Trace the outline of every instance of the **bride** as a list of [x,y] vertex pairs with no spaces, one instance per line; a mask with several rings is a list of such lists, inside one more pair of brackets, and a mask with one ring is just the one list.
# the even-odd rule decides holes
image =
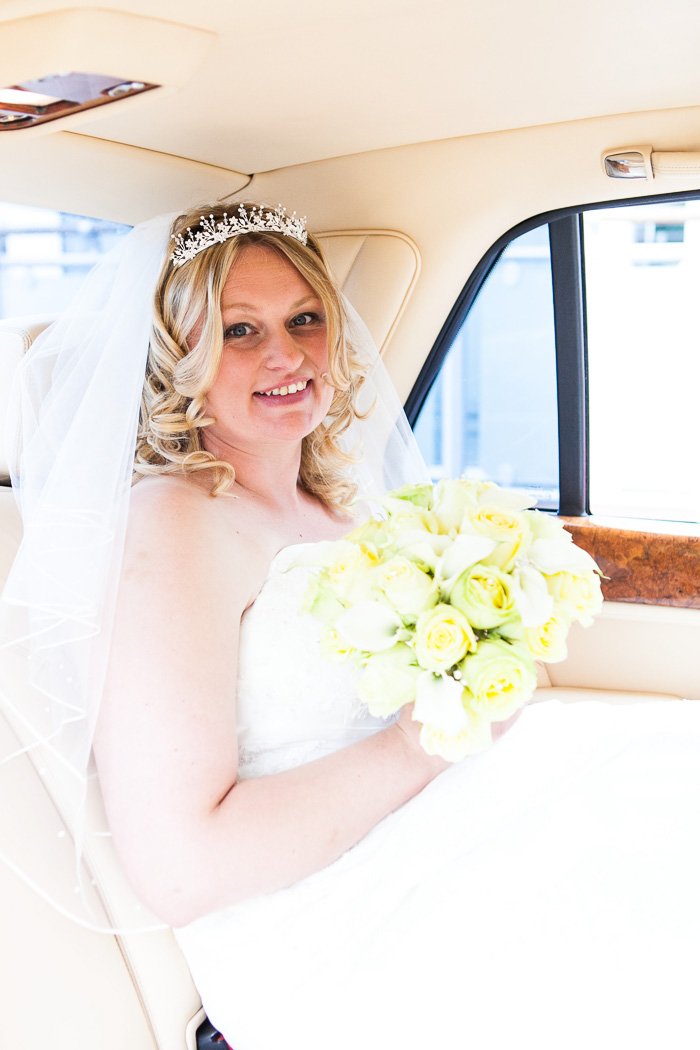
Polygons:
[[[229,215],[218,204],[176,219],[168,251],[164,219],[134,230],[94,282],[79,310],[36,350],[26,366],[19,459],[20,495],[28,524],[41,525],[47,505],[55,525],[49,571],[42,574],[38,637],[55,635],[44,694],[69,713],[65,750],[84,779],[92,744],[116,850],[139,897],[177,934],[210,1018],[235,1050],[378,1050],[624,1047],[697,1047],[700,845],[700,704],[665,702],[618,708],[597,704],[533,704],[514,725],[502,726],[493,749],[452,766],[422,750],[408,709],[390,724],[370,717],[357,700],[355,671],[320,659],[317,622],[299,611],[320,542],[342,537],[358,520],[351,500],[417,478],[420,462],[367,336],[333,284],[317,243],[297,217],[247,206]],[[43,499],[60,456],[36,401],[45,398],[47,361],[54,390],[70,389],[61,434],[78,433],[79,480]],[[18,603],[46,564],[41,527],[31,528],[5,599]],[[133,466],[138,482],[129,495],[126,474]]]

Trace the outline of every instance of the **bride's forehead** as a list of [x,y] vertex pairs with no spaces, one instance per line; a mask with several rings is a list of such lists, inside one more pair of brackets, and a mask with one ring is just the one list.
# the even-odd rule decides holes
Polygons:
[[242,248],[233,263],[225,282],[222,297],[222,306],[233,297],[237,298],[240,292],[281,295],[290,290],[297,292],[302,289],[313,294],[313,290],[304,277],[287,257],[270,246],[258,244],[253,244]]

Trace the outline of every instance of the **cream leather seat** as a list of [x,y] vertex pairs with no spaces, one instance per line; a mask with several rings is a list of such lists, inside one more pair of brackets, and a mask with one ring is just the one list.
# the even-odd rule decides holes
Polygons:
[[[118,937],[89,931],[62,916],[24,884],[5,864],[0,863],[0,1000],[2,1004],[2,1045],[9,1050],[27,1050],[42,1045],[58,1050],[195,1050],[197,1029],[205,1017],[183,957],[170,930]],[[51,793],[50,777],[39,777],[32,759],[25,757],[0,768],[0,843],[30,848],[32,837],[43,834],[56,844],[51,870],[57,880],[75,880],[73,851],[61,835],[63,821]],[[109,840],[102,840],[98,852],[90,856],[91,876],[95,879],[97,896],[109,915],[125,923],[138,903],[125,880]],[[22,318],[0,322],[0,427],[3,433],[12,374],[22,355],[51,318]],[[21,523],[11,488],[0,487],[0,586],[4,583],[21,537]],[[8,474],[3,440],[0,444],[0,476]],[[4,740],[14,730],[0,715],[0,734]],[[12,688],[12,667],[3,666],[4,688]],[[94,789],[90,807],[102,807],[98,788]]]

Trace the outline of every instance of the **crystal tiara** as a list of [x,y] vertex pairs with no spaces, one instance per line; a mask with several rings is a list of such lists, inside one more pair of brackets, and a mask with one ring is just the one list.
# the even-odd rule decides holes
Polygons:
[[253,206],[248,212],[244,206],[240,204],[237,215],[229,215],[225,212],[218,222],[211,213],[208,218],[201,216],[199,226],[194,230],[188,226],[186,235],[172,235],[175,245],[170,258],[175,268],[180,266],[214,244],[222,243],[238,235],[253,232],[276,232],[296,239],[305,246],[307,242],[306,219],[296,217],[296,212],[287,215],[286,209],[279,205],[273,210],[266,209],[261,206]]

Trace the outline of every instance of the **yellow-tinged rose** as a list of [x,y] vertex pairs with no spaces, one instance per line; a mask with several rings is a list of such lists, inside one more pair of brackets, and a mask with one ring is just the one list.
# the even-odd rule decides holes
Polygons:
[[576,575],[565,571],[546,577],[548,589],[555,602],[555,611],[572,620],[577,620],[584,626],[589,626],[602,607],[603,600],[599,575],[595,570]]
[[491,723],[487,720],[470,711],[468,714],[470,722],[469,728],[465,729],[454,735],[449,734],[440,729],[429,724],[424,724],[421,728],[419,740],[422,747],[429,755],[438,755],[450,762],[456,762],[470,755],[485,751],[490,747],[492,742]]
[[483,559],[485,564],[493,564],[507,572],[515,563],[517,557],[525,554],[532,540],[530,527],[522,512],[514,511],[502,506],[485,504],[468,513],[461,527],[462,531],[475,532],[496,541],[497,545],[493,552]]
[[378,568],[375,577],[377,587],[385,596],[389,604],[402,616],[416,617],[425,610],[434,606],[438,600],[438,587],[433,578],[416,565],[413,561],[401,556],[395,556]]
[[324,628],[319,641],[319,649],[323,657],[330,662],[337,663],[345,663],[357,652],[342,636],[334,626],[329,624]]
[[403,500],[392,500],[388,508],[390,516],[385,523],[385,527],[390,540],[395,540],[405,533],[419,530],[436,535],[439,531],[437,521],[432,511]]
[[452,605],[465,615],[472,627],[479,629],[490,629],[498,626],[510,618],[515,611],[515,600],[509,576],[495,566],[479,563],[472,566],[457,579],[450,592],[449,600]]
[[381,561],[375,544],[363,541],[359,543],[349,543],[345,545],[336,559],[326,570],[329,587],[341,602],[354,603],[371,599],[374,594],[373,572]]
[[547,663],[562,662],[567,656],[566,638],[570,624],[569,619],[556,610],[552,615],[542,626],[523,628],[524,640],[529,650],[535,658]]
[[386,718],[406,704],[414,701],[416,694],[416,681],[421,669],[417,666],[413,652],[407,645],[400,643],[389,650],[374,654],[367,658],[363,674],[359,684],[359,696],[373,716]]
[[504,721],[515,713],[532,695],[536,686],[536,673],[531,657],[522,647],[497,639],[485,639],[480,641],[476,653],[466,655],[460,666],[463,676],[462,682],[472,694],[469,705],[474,713],[490,721]]
[[454,666],[469,652],[476,648],[477,640],[469,621],[461,612],[450,605],[441,603],[422,613],[417,620],[414,639],[414,650],[418,661],[424,669],[436,672],[445,671]]

